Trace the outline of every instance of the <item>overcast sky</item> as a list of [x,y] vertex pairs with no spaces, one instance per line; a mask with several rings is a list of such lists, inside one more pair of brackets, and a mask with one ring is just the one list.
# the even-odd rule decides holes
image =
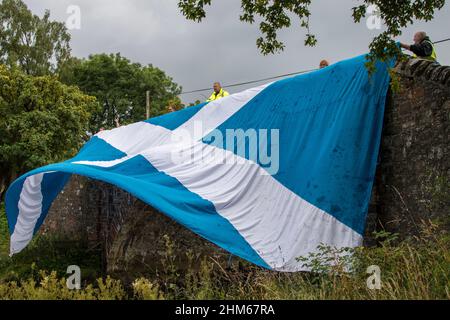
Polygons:
[[[200,24],[186,20],[179,11],[176,0],[25,0],[30,9],[38,15],[42,15],[45,9],[49,9],[53,20],[66,21],[69,16],[66,9],[71,5],[77,5],[81,10],[81,29],[70,31],[72,36],[71,47],[75,56],[84,57],[94,53],[120,53],[133,61],[143,64],[152,64],[162,69],[187,91],[212,86],[212,82],[217,81],[227,84],[263,78],[317,67],[321,57],[334,62],[367,52],[371,39],[378,34],[379,30],[368,30],[365,21],[359,24],[352,23],[351,8],[363,1],[352,0],[325,0],[315,1],[312,7],[311,30],[318,38],[318,45],[312,48],[303,46],[304,31],[296,20],[291,28],[280,33],[280,38],[285,42],[286,48],[283,53],[267,56],[260,55],[255,43],[260,34],[257,25],[250,25],[239,21],[240,7],[240,0],[213,0],[213,5],[207,11],[207,18]],[[410,43],[415,30],[426,30],[434,41],[450,37],[450,5],[446,4],[433,21],[426,23],[420,22],[405,30],[403,36],[397,40]],[[450,41],[436,46],[440,63],[450,65]],[[198,99],[203,101],[210,92],[180,96],[183,102],[188,103]],[[241,91],[247,87],[229,88],[230,93]]]

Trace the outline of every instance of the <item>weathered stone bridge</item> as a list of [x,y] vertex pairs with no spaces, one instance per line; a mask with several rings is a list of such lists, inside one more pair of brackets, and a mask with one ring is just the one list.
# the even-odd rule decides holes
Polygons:
[[[424,60],[412,60],[398,64],[395,70],[400,80],[400,91],[388,94],[382,143],[376,179],[367,223],[366,245],[375,245],[375,239],[371,236],[374,231],[381,230],[398,233],[403,237],[417,234],[422,221],[441,219],[448,223],[450,203],[449,175],[450,171],[449,136],[450,104],[450,67],[436,65]],[[209,254],[225,264],[228,259],[228,254],[120,189],[103,183],[74,176],[54,204],[42,229],[43,233],[56,233],[77,241],[88,241],[102,245],[106,271],[127,278],[136,274],[154,272],[166,258],[166,240],[170,239],[174,242],[178,266],[185,266],[186,252],[191,249],[196,259]]]

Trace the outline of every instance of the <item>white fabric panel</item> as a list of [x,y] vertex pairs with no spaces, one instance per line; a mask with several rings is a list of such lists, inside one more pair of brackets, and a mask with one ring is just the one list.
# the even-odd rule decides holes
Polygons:
[[283,271],[298,271],[303,270],[301,263],[297,262],[296,258],[315,252],[319,244],[334,245],[339,244],[340,247],[354,247],[362,244],[362,237],[356,232],[325,212],[309,203],[282,185],[258,165],[238,157],[230,151],[217,152],[217,148],[199,142],[194,145],[186,147],[183,151],[188,154],[192,152],[195,157],[208,156],[213,152],[218,159],[215,163],[187,162],[174,164],[171,160],[173,146],[165,149],[159,147],[158,152],[151,152],[143,154],[157,169],[177,179],[188,189],[213,203],[218,213],[227,219],[266,262],[270,266],[276,270]]
[[19,213],[13,234],[11,235],[10,246],[10,254],[12,255],[24,249],[32,239],[35,227],[42,211],[42,202],[43,198],[41,190],[41,184],[44,174],[42,173],[28,177],[24,182],[18,205]]
[[[219,214],[228,219],[231,223],[269,266],[280,271],[298,271],[303,269],[296,258],[315,251],[319,244],[338,245],[342,247],[354,247],[362,244],[362,237],[356,232],[325,212],[309,203],[282,185],[257,164],[237,156],[233,153],[197,141],[188,145],[167,144],[150,148],[141,153],[157,169],[179,180],[187,189],[212,202]],[[178,161],[174,163],[172,159],[174,152],[193,156],[198,161]],[[110,167],[118,164],[117,160],[108,162],[82,162],[88,165]],[[203,158],[216,159],[209,163],[200,160]],[[170,136],[173,132],[164,128],[166,136]]]
[[135,123],[108,131],[103,131],[95,135],[99,138],[104,140],[113,146],[125,153],[131,155],[140,153],[143,150],[156,146],[166,144],[168,137],[166,133],[168,130],[158,126],[150,125],[144,122]]
[[[191,118],[174,131],[174,136],[183,132],[188,133],[192,137],[194,141],[200,139],[223,123],[238,111],[271,83],[243,91],[209,103],[205,106]],[[121,127],[108,131],[102,131],[95,136],[104,140],[116,148],[129,155],[135,155],[153,147],[167,144],[171,142],[171,136],[167,134],[167,129],[144,122],[140,122]],[[129,159],[125,157],[122,161],[118,161],[119,164]],[[197,130],[200,122],[203,130]],[[83,162],[76,162],[80,164]]]
[[[360,235],[325,212],[309,203],[282,185],[257,164],[237,156],[233,153],[202,143],[200,139],[225,121],[269,85],[264,85],[208,104],[193,117],[174,132],[165,128],[142,122],[108,131],[101,132],[97,136],[128,155],[124,158],[112,161],[80,161],[74,163],[104,167],[111,167],[128,160],[137,155],[142,155],[159,170],[179,180],[187,189],[212,202],[218,212],[231,223],[269,266],[279,271],[298,271],[303,269],[295,258],[315,251],[319,244],[339,245],[343,247],[353,247],[361,244],[362,239]],[[18,252],[28,244],[33,235],[33,231],[42,209],[42,196],[40,187],[43,174],[26,178],[19,202],[19,217],[11,240],[11,253]],[[172,143],[173,134],[187,132],[194,140]],[[196,161],[173,161],[173,155],[178,152],[195,157]],[[203,157],[212,158],[216,161],[202,161]],[[200,122],[202,130],[197,129]]]
[[[180,131],[186,131],[190,133],[194,141],[202,138],[218,127],[253,99],[257,95],[273,83],[269,83],[240,92],[209,103],[205,106],[190,119],[174,131],[175,134]],[[196,124],[199,124],[200,122],[203,128],[203,132],[196,130]]]
[[[172,137],[171,132],[164,128],[143,122],[139,122],[129,125],[107,131],[100,132],[96,136],[128,155],[126,157],[112,161],[98,161],[94,162],[86,161],[79,161],[73,163],[78,164],[93,165],[101,167],[110,167],[120,164],[145,151],[159,146],[170,145]],[[196,115],[181,126],[176,132],[186,131],[193,137],[201,138],[209,132],[225,121],[237,111],[245,105],[259,93],[271,84],[267,84],[255,88],[249,89],[244,91],[210,103],[203,107]],[[40,185],[42,179],[42,175],[37,175],[28,178],[25,182],[21,197],[19,204],[23,208],[19,212],[18,222],[11,238],[11,254],[21,251],[31,240],[34,228],[42,210],[42,196]],[[201,122],[203,126],[201,131],[197,131],[195,124]]]
[[109,168],[107,167],[112,167],[119,164],[131,159],[132,158],[135,156],[133,155],[129,156],[127,156],[120,159],[118,159],[110,161],[76,161],[72,163],[74,164],[89,165],[93,165],[95,162],[95,166],[100,167]]
[[[205,106],[191,118],[178,128],[172,132],[162,127],[143,122],[136,123],[111,130],[99,132],[96,136],[128,155],[126,157],[112,161],[77,161],[72,163],[77,164],[94,165],[100,167],[111,167],[117,165],[126,161],[137,155],[156,147],[172,144],[172,138],[184,133],[188,135],[193,141],[199,140],[223,123],[272,83],[269,83],[264,85],[246,90],[209,103]],[[197,126],[201,124],[202,129]]]

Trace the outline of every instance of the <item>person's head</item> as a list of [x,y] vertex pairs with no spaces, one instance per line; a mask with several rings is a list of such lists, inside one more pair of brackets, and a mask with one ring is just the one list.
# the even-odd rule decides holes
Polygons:
[[220,83],[219,82],[215,82],[213,86],[213,88],[215,92],[215,93],[219,93],[221,89],[222,88]]
[[319,68],[322,69],[329,66],[329,64],[327,60],[322,60],[319,65]]
[[419,44],[424,40],[427,35],[426,32],[420,31],[421,32],[416,32],[413,39],[415,44]]

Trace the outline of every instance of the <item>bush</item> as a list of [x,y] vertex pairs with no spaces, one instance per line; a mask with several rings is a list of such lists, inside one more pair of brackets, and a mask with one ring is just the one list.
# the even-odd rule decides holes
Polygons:
[[38,282],[32,278],[18,282],[14,281],[4,283],[0,283],[0,299],[7,300],[96,300],[121,300],[127,297],[124,289],[120,282],[107,277],[106,279],[98,279],[95,287],[89,284],[85,289],[79,290],[70,290],[66,285],[66,279],[57,277],[57,272],[47,273],[41,270],[40,277]]
[[93,282],[102,275],[102,256],[100,248],[90,248],[88,244],[84,243],[71,241],[53,236],[36,236],[29,246],[19,254],[9,257],[9,233],[8,226],[3,204],[0,204],[0,282],[11,281],[20,282],[21,279],[36,279],[37,275],[37,270],[49,270],[56,271],[57,277],[62,277],[66,275],[67,267],[71,265],[79,265],[82,271],[82,279],[87,282]]
[[134,293],[134,297],[137,299],[142,300],[160,300],[164,299],[162,294],[159,290],[159,286],[154,284],[150,280],[143,278],[139,278],[134,281],[132,285]]
[[[383,232],[376,235],[380,242],[379,247],[374,248],[338,249],[325,246],[321,246],[317,252],[306,257],[298,257],[312,272],[282,273],[265,270],[238,259],[227,269],[211,258],[206,257],[196,267],[193,250],[187,252],[189,266],[187,272],[181,272],[175,262],[173,243],[166,237],[166,253],[163,259],[164,268],[155,274],[139,278],[127,287],[123,282],[106,277],[95,278],[94,275],[101,274],[92,262],[82,247],[76,249],[58,249],[56,242],[42,237],[16,258],[0,261],[0,299],[95,299],[116,300],[129,299],[146,300],[169,299],[241,299],[245,300],[300,299],[450,299],[449,281],[450,277],[450,244],[448,232],[438,232],[436,226],[430,224],[419,238],[398,242],[395,235]],[[81,267],[83,281],[81,290],[69,290],[66,285],[65,270],[66,266],[75,260],[82,261],[81,256],[85,258],[85,265]],[[379,266],[381,273],[381,289],[372,291],[367,285],[369,266]],[[59,270],[51,272],[41,271],[43,265],[50,269],[54,267]],[[91,276],[86,278],[85,268],[92,268],[93,272]]]
[[7,255],[9,243],[8,238],[9,240],[9,233],[7,220],[3,203],[0,203],[0,260],[3,256]]

